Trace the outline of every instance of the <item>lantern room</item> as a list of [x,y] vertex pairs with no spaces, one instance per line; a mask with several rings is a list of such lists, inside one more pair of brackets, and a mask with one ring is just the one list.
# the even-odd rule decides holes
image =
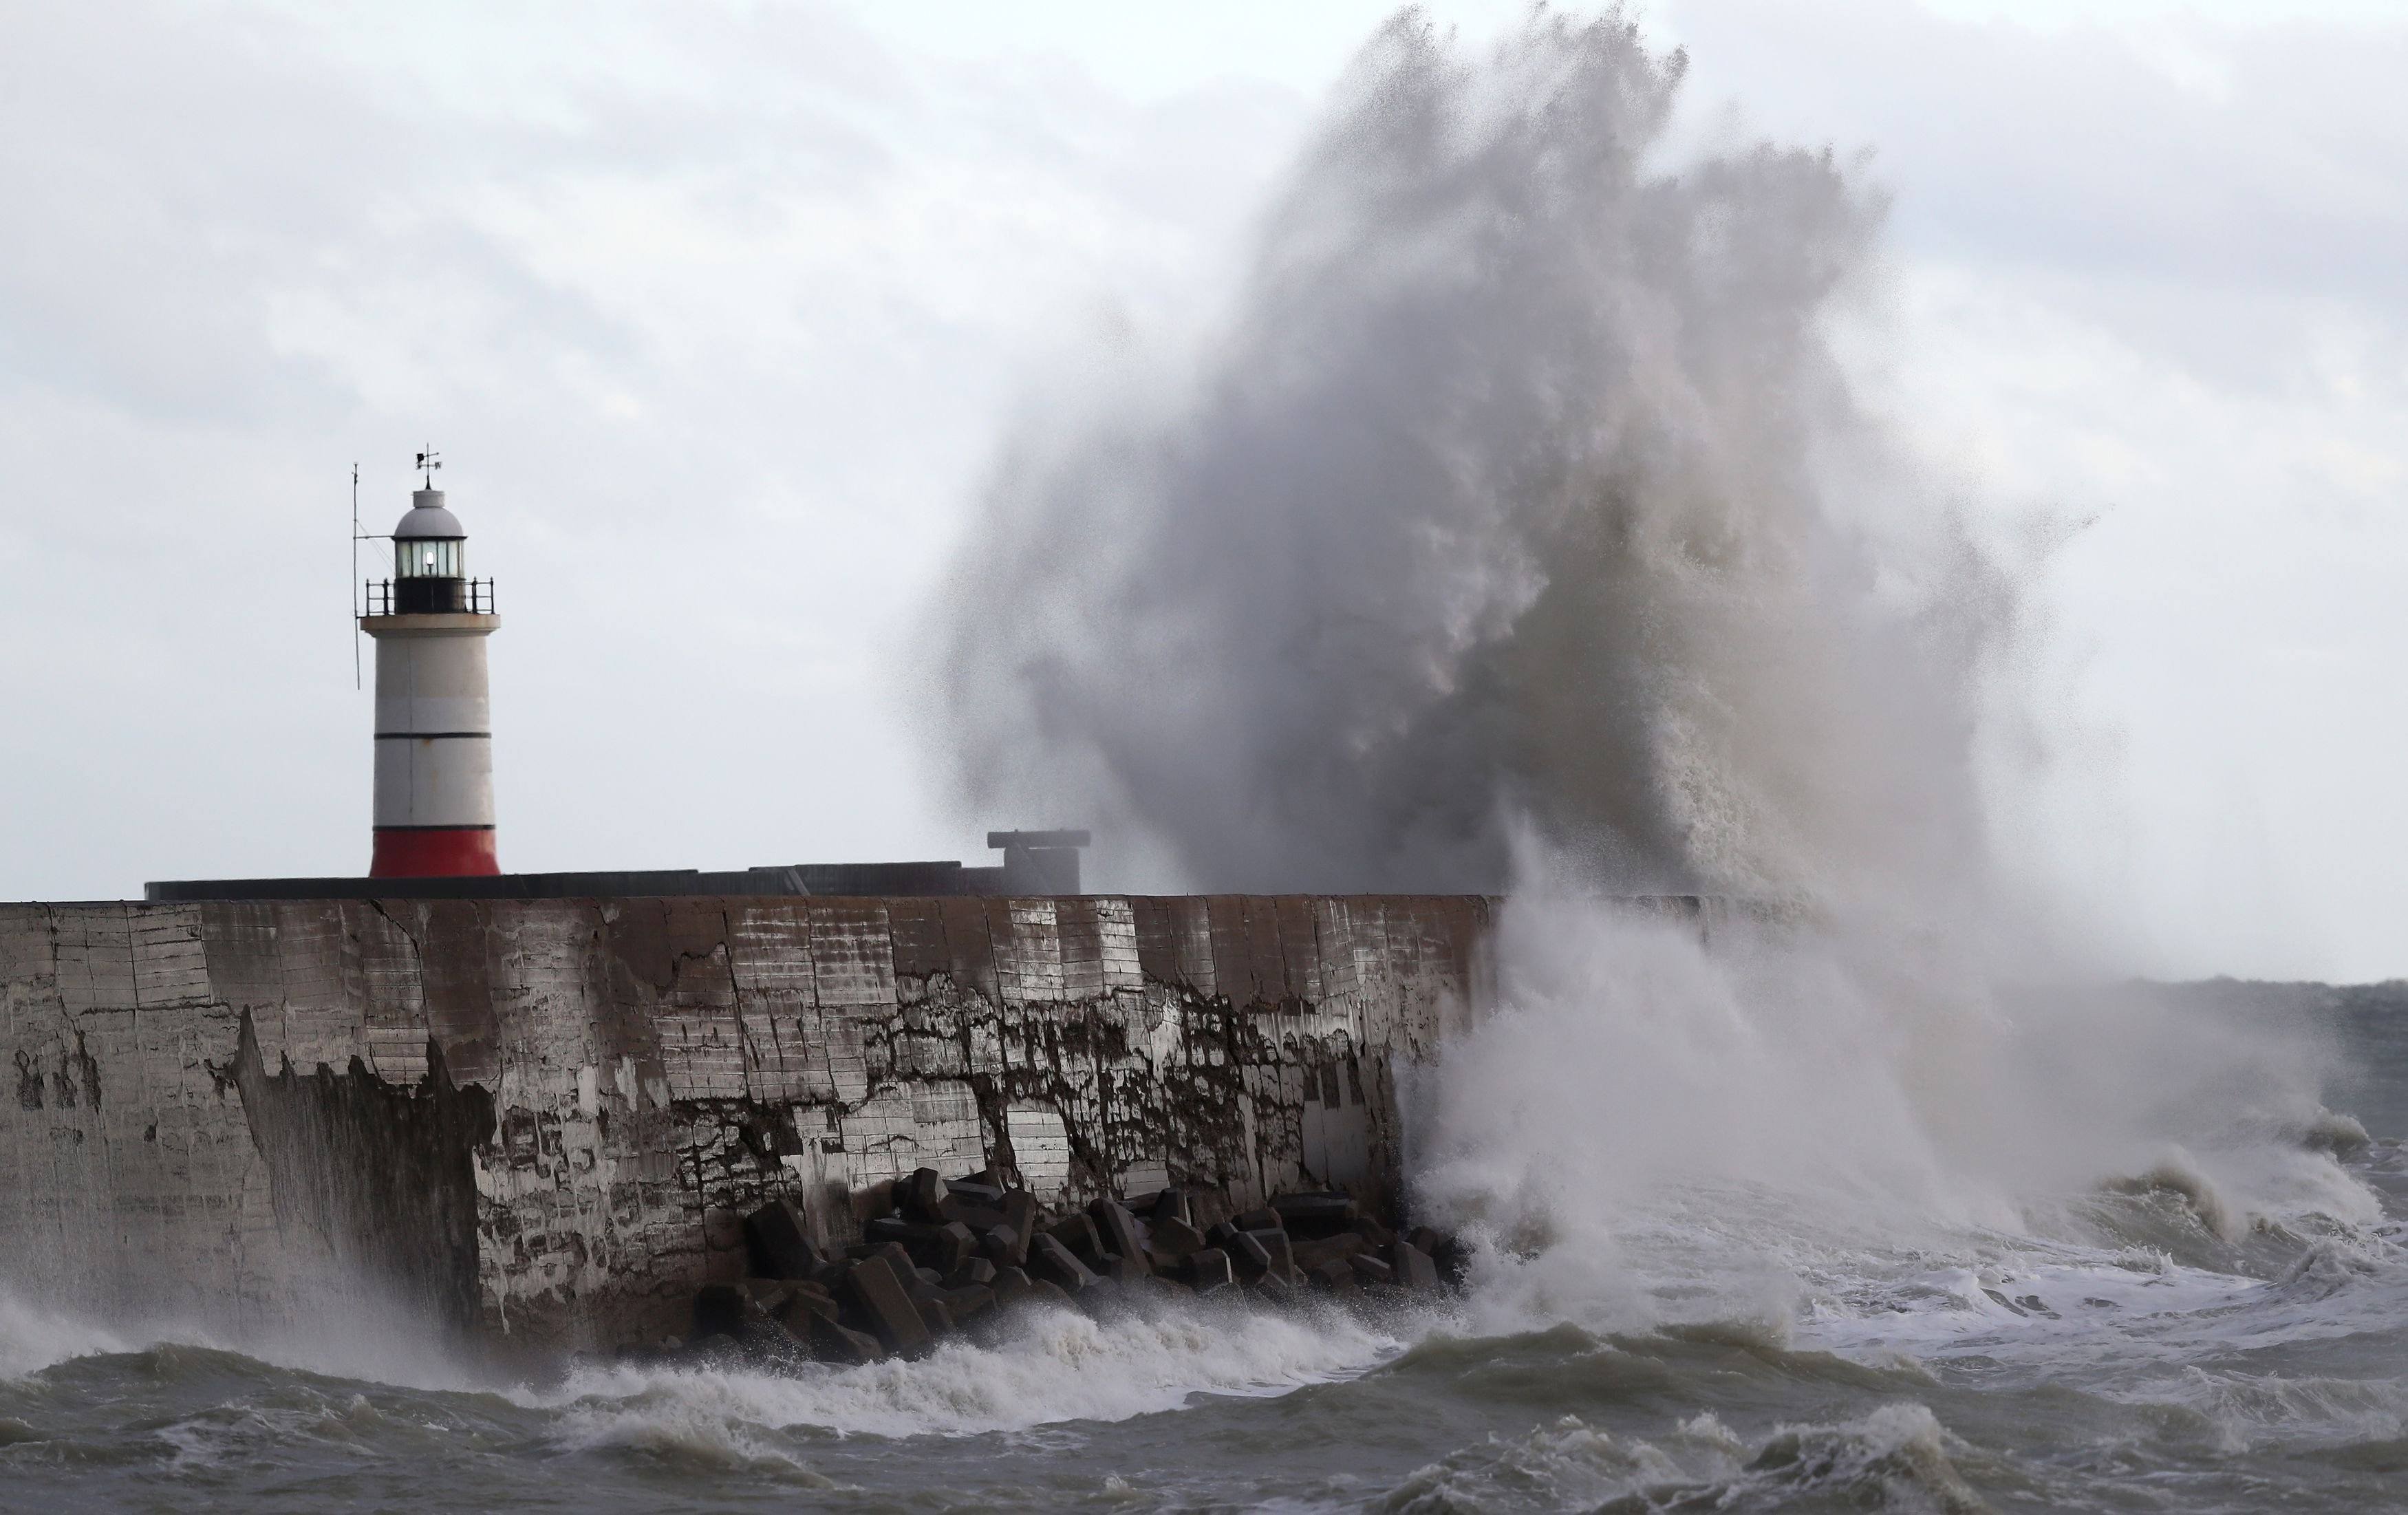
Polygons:
[[392,611],[398,614],[459,612],[472,609],[465,563],[465,534],[458,521],[444,506],[444,492],[430,488],[413,491],[413,504],[394,530],[394,569]]

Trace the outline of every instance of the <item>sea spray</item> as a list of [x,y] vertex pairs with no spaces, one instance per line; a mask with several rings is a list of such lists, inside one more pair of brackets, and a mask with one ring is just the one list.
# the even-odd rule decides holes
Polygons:
[[1616,902],[1526,893],[1507,901],[1498,923],[1498,1010],[1455,1036],[1414,1090],[1412,1188],[1416,1213],[1484,1242],[1469,1312],[1484,1330],[1530,1330],[1566,1320],[1606,1333],[1696,1322],[1762,1322],[1775,1336],[1836,1278],[1883,1273],[1917,1253],[1966,1260],[2062,1243],[2080,1254],[2144,1244],[2196,1266],[2275,1277],[2313,1237],[2371,1242],[2384,1214],[2380,1198],[2317,1137],[2340,1125],[2315,1102],[2320,1051],[2278,1029],[2225,1022],[2209,1011],[2174,1024],[2149,996],[1995,988],[1945,956],[1906,972],[1913,951],[1858,926],[1727,918],[1713,930]]
[[1197,1394],[1266,1395],[1360,1374],[1395,1354],[1404,1344],[1391,1328],[1419,1329],[1438,1314],[1400,1310],[1383,1322],[1331,1307],[1283,1311],[1219,1302],[1136,1299],[1108,1325],[1068,1308],[1037,1307],[1015,1315],[1010,1334],[986,1344],[951,1341],[923,1359],[784,1374],[731,1369],[596,1365],[580,1368],[556,1388],[521,1393],[523,1402],[560,1408],[576,1444],[662,1436],[722,1437],[729,1425],[812,1426],[851,1434],[968,1436],[1071,1421],[1106,1422],[1180,1408]]
[[1969,673],[2013,611],[2004,582],[1943,510],[1907,507],[1884,439],[1851,402],[1828,329],[1870,278],[1882,200],[1828,152],[1757,145],[1674,162],[1665,144],[1685,61],[1648,50],[1630,21],[1537,18],[1487,58],[1470,58],[1410,13],[1372,42],[1262,225],[1249,277],[1220,333],[1175,379],[1115,375],[1114,401],[1018,439],[965,547],[936,645],[945,746],[974,805],[1090,816],[1125,854],[1163,856],[1168,881],[1206,890],[1502,891],[1523,832],[1595,884],[1938,908],[1983,846],[1969,765]]
[[124,1334],[59,1312],[36,1307],[12,1289],[0,1293],[0,1379],[17,1379],[78,1356],[129,1351]]

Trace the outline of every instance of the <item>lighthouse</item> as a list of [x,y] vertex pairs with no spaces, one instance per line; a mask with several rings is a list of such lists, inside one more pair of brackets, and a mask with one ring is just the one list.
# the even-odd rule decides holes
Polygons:
[[368,876],[154,880],[144,885],[146,901],[434,898],[528,900],[710,895],[779,897],[822,894],[910,897],[1080,894],[1080,852],[1091,840],[1086,830],[990,831],[987,845],[1004,851],[1000,866],[968,866],[953,861],[775,865],[726,871],[687,869],[503,874],[497,857],[486,639],[499,627],[492,579],[469,578],[464,528],[432,481],[441,462],[430,451],[417,455],[424,479],[388,538],[360,530],[357,467],[352,468],[351,542],[390,539],[394,553],[392,577],[366,580],[356,626],[375,642],[373,843]]
[[375,640],[375,737],[372,878],[498,874],[492,775],[492,747],[486,640],[498,626],[491,580],[467,578],[463,528],[431,479],[439,462],[429,452],[418,458],[426,479],[393,533],[394,578],[368,583],[360,628]]

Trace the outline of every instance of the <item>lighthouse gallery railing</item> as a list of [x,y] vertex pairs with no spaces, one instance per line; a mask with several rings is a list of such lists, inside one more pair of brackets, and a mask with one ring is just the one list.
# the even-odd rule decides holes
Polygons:
[[372,617],[404,614],[450,613],[497,614],[493,579],[455,579],[414,578],[366,580],[363,615]]

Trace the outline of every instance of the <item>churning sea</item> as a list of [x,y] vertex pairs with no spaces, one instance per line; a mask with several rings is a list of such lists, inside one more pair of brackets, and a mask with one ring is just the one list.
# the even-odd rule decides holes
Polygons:
[[[785,1376],[588,1365],[537,1379],[488,1379],[415,1351],[271,1350],[61,1317],[22,1294],[0,1311],[0,1507],[16,1509],[465,1510],[1733,1510],[2378,1511],[2408,1504],[2408,996],[2226,990],[2185,1003],[2306,1025],[2328,1048],[2325,1119],[2290,1128],[2243,1118],[2221,1158],[2188,1152],[1994,1223],[1918,1217],[1754,1183],[1694,1183],[1616,1204],[1610,1248],[1523,1237],[1488,1257],[1470,1293],[1442,1307],[1388,1315],[1159,1304],[1104,1320],[1039,1311],[993,1347],[949,1346],[925,1360]],[[2280,1169],[2281,1184],[2233,1179]]]

